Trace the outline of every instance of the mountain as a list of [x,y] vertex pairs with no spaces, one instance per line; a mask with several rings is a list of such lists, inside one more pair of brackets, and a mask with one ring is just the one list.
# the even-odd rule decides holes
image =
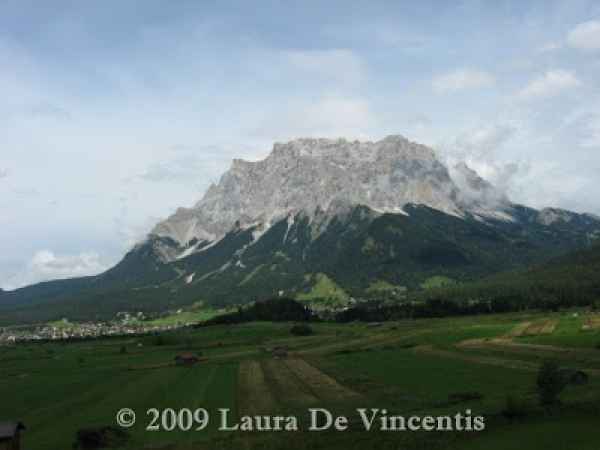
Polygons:
[[[492,187],[471,178],[477,174],[467,174],[469,190],[460,190],[451,178],[448,170],[436,157],[433,150],[398,136],[389,136],[378,142],[365,142],[323,139],[301,139],[282,144],[275,144],[270,155],[262,161],[250,162],[236,159],[217,185],[211,185],[204,197],[191,209],[181,208],[172,216],[154,228],[152,235],[171,239],[177,243],[176,247],[163,247],[162,256],[167,261],[183,257],[221,239],[235,226],[242,228],[254,227],[257,234],[284,218],[292,218],[301,212],[311,220],[318,218],[317,230],[326,225],[329,219],[356,205],[363,205],[378,213],[403,213],[403,207],[408,204],[422,204],[450,215],[461,217],[470,212],[484,216],[509,218],[503,211],[504,202],[497,200],[490,202]],[[462,174],[469,170],[466,166],[457,171]]]
[[172,216],[157,225],[143,242],[138,243],[117,265],[99,276],[42,283],[0,295],[0,312],[5,321],[45,320],[64,316],[75,319],[106,318],[118,311],[156,311],[198,303],[223,305],[246,302],[279,294],[334,305],[342,305],[351,297],[389,296],[400,300],[406,292],[441,283],[477,279],[497,272],[539,263],[566,252],[589,246],[600,234],[600,220],[594,216],[555,209],[538,210],[511,203],[507,197],[463,163],[449,169],[436,156],[434,150],[396,135],[374,142],[321,139],[300,139],[274,146],[272,152],[262,161],[234,160],[231,167],[194,207],[178,209]]

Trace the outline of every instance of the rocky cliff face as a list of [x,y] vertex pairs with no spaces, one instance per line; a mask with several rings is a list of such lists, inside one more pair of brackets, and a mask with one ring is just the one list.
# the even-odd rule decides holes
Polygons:
[[206,245],[219,240],[234,227],[244,228],[254,226],[263,231],[279,220],[302,213],[309,217],[337,215],[346,206],[364,205],[377,213],[392,213],[405,214],[404,207],[408,204],[424,205],[451,215],[461,217],[466,213],[495,217],[507,217],[504,211],[507,202],[494,193],[493,188],[465,166],[456,171],[463,176],[462,188],[452,179],[448,170],[437,158],[433,150],[425,146],[412,142],[401,136],[389,136],[379,142],[369,142],[323,139],[299,139],[283,144],[275,144],[270,155],[262,161],[252,162],[236,159],[217,185],[212,185],[201,200],[192,209],[181,208],[173,215],[156,226],[152,232],[153,236],[168,237],[178,243],[186,256]]

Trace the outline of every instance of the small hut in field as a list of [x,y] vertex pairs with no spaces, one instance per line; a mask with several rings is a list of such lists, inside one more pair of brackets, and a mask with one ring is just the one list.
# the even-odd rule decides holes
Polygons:
[[23,450],[22,441],[22,431],[25,430],[25,426],[20,422],[0,422],[0,450]]
[[188,352],[187,352],[179,354],[175,358],[175,363],[180,366],[190,367],[196,364],[200,361],[200,358],[196,355],[192,353]]
[[564,368],[560,370],[561,375],[566,383],[573,385],[583,385],[588,383],[589,379],[588,374],[581,370],[572,369],[568,368]]
[[273,357],[279,359],[283,358],[287,358],[288,354],[288,348],[285,346],[280,346],[273,348],[271,353]]

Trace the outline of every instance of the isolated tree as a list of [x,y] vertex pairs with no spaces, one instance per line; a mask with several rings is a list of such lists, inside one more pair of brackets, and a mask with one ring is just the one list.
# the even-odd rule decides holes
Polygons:
[[540,404],[545,407],[550,407],[559,403],[559,396],[560,394],[566,386],[565,380],[561,373],[558,365],[555,361],[547,360],[540,367],[537,378],[537,387]]

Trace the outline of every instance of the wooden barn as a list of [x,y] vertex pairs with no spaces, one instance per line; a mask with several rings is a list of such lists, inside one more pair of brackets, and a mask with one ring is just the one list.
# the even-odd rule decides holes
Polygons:
[[22,432],[25,428],[21,422],[0,422],[0,450],[23,450],[22,443]]
[[286,358],[287,358],[288,354],[288,348],[285,346],[279,346],[272,349],[272,356],[277,359]]
[[192,353],[187,352],[178,355],[175,357],[175,361],[177,365],[180,365],[189,367],[194,365],[200,361],[200,358],[196,355]]

